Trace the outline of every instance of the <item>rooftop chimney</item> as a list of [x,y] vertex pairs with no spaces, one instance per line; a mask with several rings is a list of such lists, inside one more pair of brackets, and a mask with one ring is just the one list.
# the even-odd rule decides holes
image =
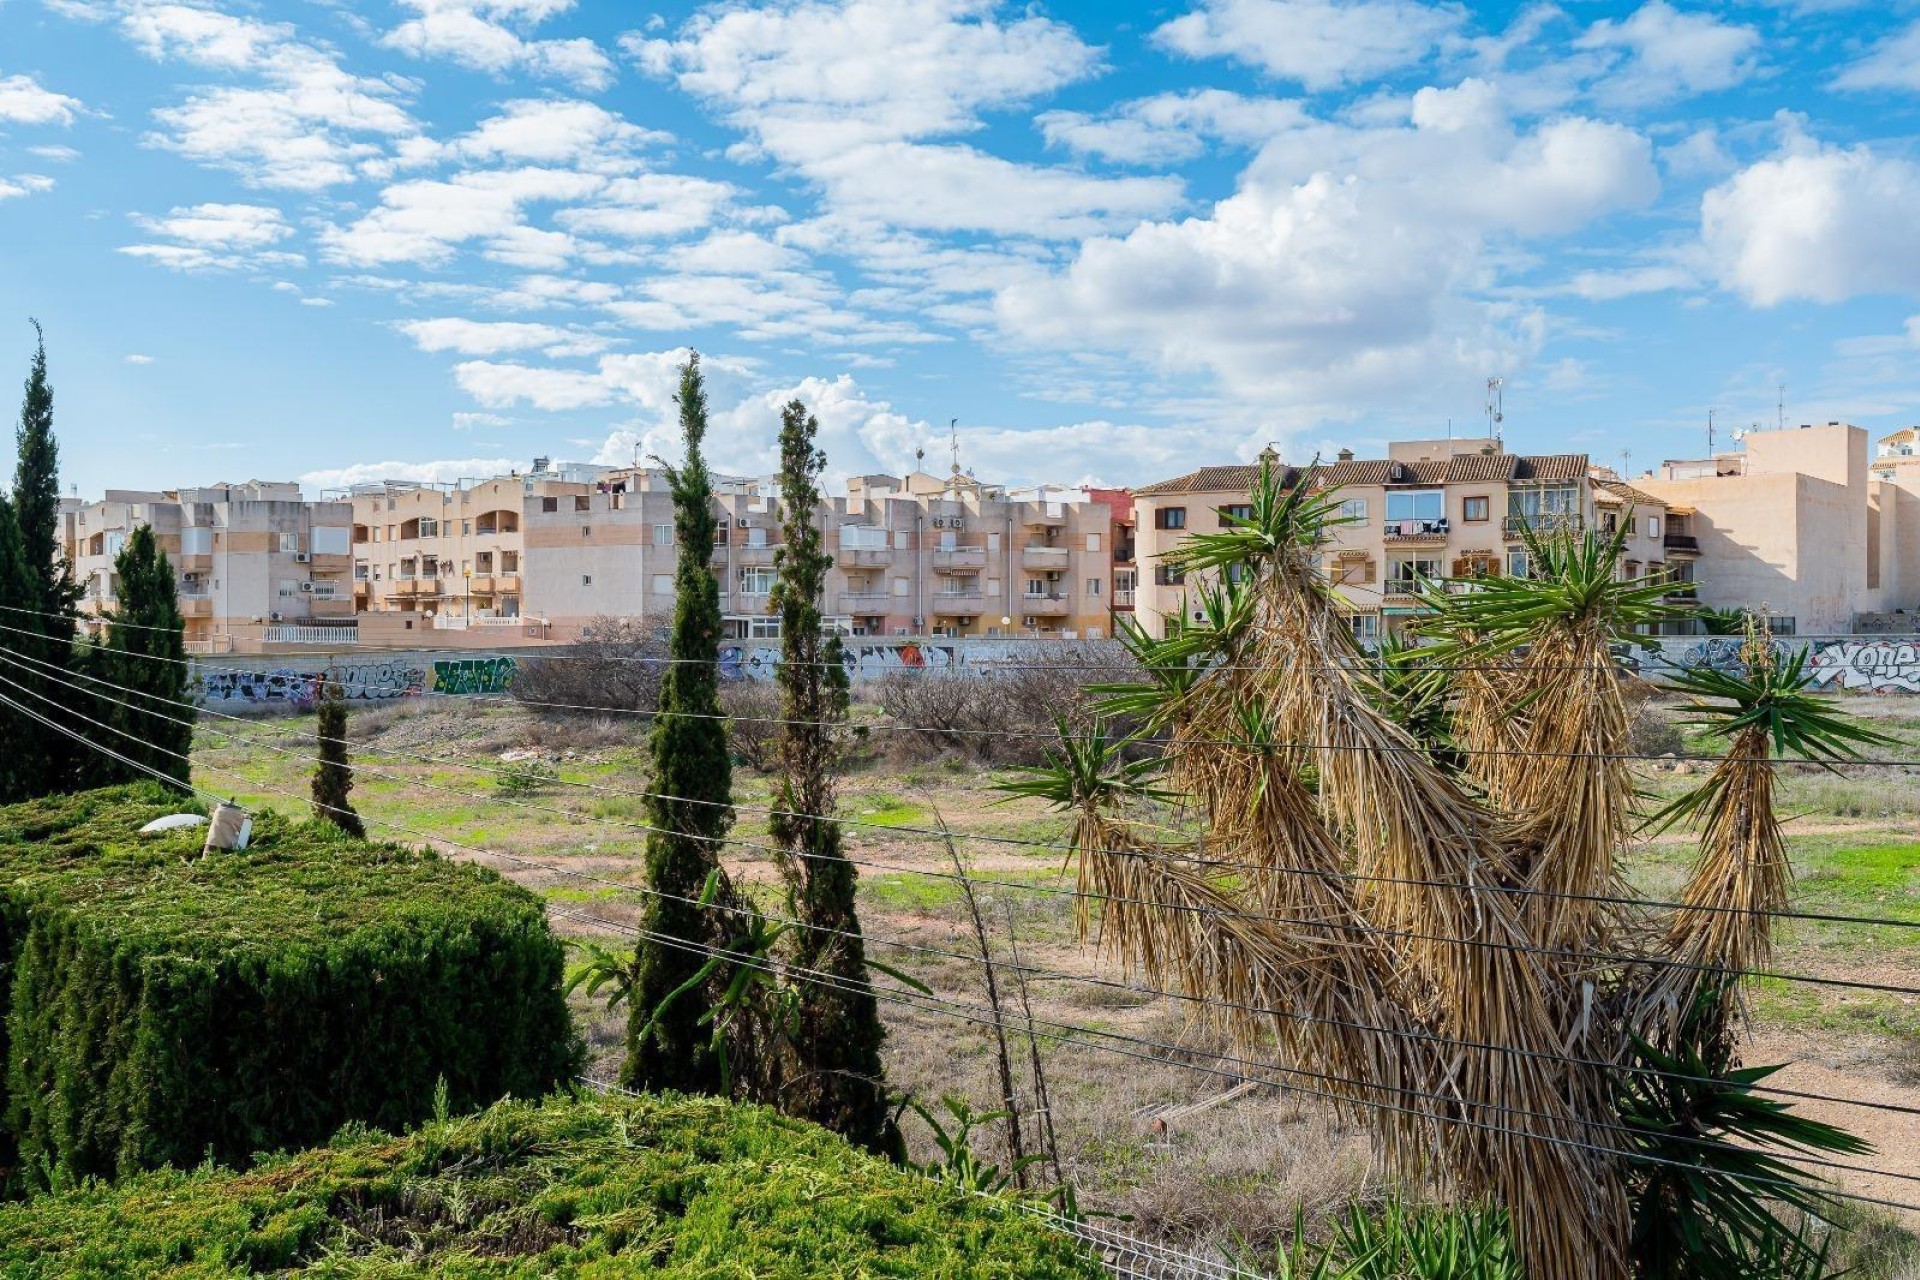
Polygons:
[[1341,462],[1350,462],[1354,460],[1355,455],[1353,450],[1349,448],[1341,448],[1337,454],[1337,460]]

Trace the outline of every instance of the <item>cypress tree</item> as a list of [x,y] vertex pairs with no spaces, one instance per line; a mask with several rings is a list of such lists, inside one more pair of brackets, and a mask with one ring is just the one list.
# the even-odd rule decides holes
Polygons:
[[[53,391],[48,379],[44,335],[34,320],[37,343],[26,384],[16,437],[17,455],[11,500],[25,567],[19,598],[5,598],[4,625],[18,630],[0,632],[17,652],[56,669],[55,675],[21,675],[19,682],[57,701],[72,701],[60,684],[71,664],[75,606],[79,594],[60,549],[59,520],[58,448],[53,433]],[[23,737],[8,744],[23,758],[16,766],[25,795],[38,795],[78,786],[79,746],[51,729],[32,724]],[[26,700],[45,712],[47,704]]]
[[[186,717],[188,677],[184,645],[184,624],[180,614],[174,570],[148,525],[135,527],[115,560],[118,604],[110,619],[101,665],[111,682],[130,692],[108,691],[117,700],[112,718],[130,736],[115,744],[115,750],[184,785],[188,781],[192,731],[191,716]],[[149,776],[137,770],[126,773],[130,777]]]
[[359,839],[366,839],[365,826],[350,802],[353,775],[346,744],[348,708],[332,684],[324,684],[317,710],[316,733],[318,759],[311,782],[311,794],[316,818],[332,823],[349,835]]
[[849,705],[849,680],[838,635],[823,635],[822,603],[833,558],[826,550],[819,522],[820,482],[826,459],[816,445],[818,422],[796,399],[783,408],[780,438],[783,543],[777,553],[773,603],[782,620],[782,660],[776,676],[782,695],[781,782],[772,834],[783,853],[796,918],[802,922],[794,958],[795,968],[833,974],[833,983],[807,981],[801,989],[796,1074],[782,1105],[879,1154],[902,1158],[905,1150],[888,1106],[880,1053],[884,1032],[870,986],[855,904],[856,874],[842,847],[843,827],[834,821],[835,777],[843,753]]
[[678,469],[657,461],[669,477],[678,545],[674,608],[667,669],[661,684],[650,744],[653,770],[645,861],[650,894],[642,921],[646,934],[638,944],[623,1082],[631,1087],[698,1093],[722,1092],[722,1069],[704,1022],[712,1006],[710,993],[699,984],[682,992],[726,935],[725,925],[697,903],[719,866],[719,853],[732,822],[731,767],[718,688],[718,660],[722,626],[718,585],[710,565],[718,526],[703,445],[708,426],[706,397],[697,352],[681,369],[678,402],[686,456]]
[[[0,703],[0,739],[7,747],[0,751],[0,805],[35,797],[41,774],[40,762],[35,757],[42,727],[15,709]],[[24,547],[11,501],[0,493],[0,607],[0,626],[21,627],[26,616],[10,610],[25,607],[33,597],[33,580],[26,563]],[[44,712],[46,707],[30,697],[19,696],[19,686],[25,683],[25,671],[18,665],[0,664],[0,692],[19,704]],[[0,631],[0,652],[20,653],[25,649],[13,631]]]

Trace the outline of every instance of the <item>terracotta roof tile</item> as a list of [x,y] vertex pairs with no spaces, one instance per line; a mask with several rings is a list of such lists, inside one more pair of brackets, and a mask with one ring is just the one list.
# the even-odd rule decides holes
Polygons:
[[1463,483],[1505,481],[1513,478],[1519,469],[1521,459],[1515,455],[1501,453],[1489,454],[1469,454],[1457,454],[1447,460],[1444,481],[1448,483]]
[[1546,455],[1542,456],[1524,455],[1519,458],[1520,466],[1513,478],[1545,481],[1567,481],[1580,479],[1589,475],[1589,460],[1586,454],[1568,455]]
[[1660,499],[1621,481],[1595,477],[1593,482],[1596,490],[1602,491],[1595,494],[1596,502],[1607,502],[1601,496],[1601,492],[1611,496],[1616,501],[1607,505],[1623,503],[1635,506],[1657,507],[1665,505]]

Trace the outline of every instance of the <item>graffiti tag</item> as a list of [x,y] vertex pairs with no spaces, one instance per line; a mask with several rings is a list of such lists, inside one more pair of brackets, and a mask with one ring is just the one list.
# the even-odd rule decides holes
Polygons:
[[498,694],[506,692],[514,674],[516,664],[514,657],[500,657],[434,661],[432,691],[441,694]]

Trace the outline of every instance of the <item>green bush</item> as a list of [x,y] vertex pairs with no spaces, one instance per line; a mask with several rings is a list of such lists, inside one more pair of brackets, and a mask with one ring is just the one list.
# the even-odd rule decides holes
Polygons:
[[511,764],[495,775],[495,785],[501,797],[508,799],[523,798],[538,794],[558,780],[558,771],[539,760],[528,760]]
[[353,841],[330,826],[258,815],[249,850],[199,857],[203,828],[140,837],[138,827],[181,804],[156,788],[132,785],[0,809],[0,978],[7,990],[5,1128],[18,1184],[38,1188],[206,1158],[238,1164],[261,1151],[312,1146],[350,1120],[398,1128],[431,1114],[436,1082],[444,1077],[451,1104],[467,1109],[508,1095],[542,1096],[575,1069],[579,1052],[562,996],[564,955],[536,897],[486,870],[406,848]]
[[347,1132],[325,1149],[273,1160],[248,1173],[167,1171],[0,1208],[0,1272],[10,1277],[227,1277],[257,1273],[432,1277],[773,1277],[1086,1278],[1104,1274],[1091,1258],[1019,1209],[894,1169],[810,1124],[714,1099],[651,1097],[501,1104],[468,1119],[432,1122],[407,1138]]

